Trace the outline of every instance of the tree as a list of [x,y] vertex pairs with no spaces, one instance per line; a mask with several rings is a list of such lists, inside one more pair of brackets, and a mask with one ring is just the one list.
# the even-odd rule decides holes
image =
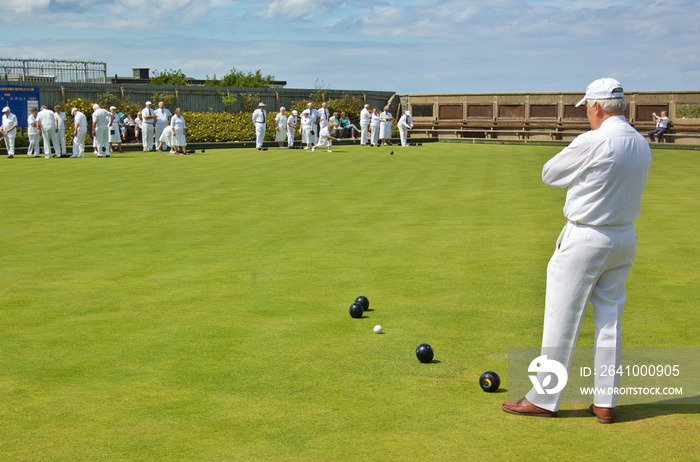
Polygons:
[[156,85],[178,85],[183,86],[188,84],[186,75],[179,69],[178,70],[168,69],[170,70],[159,72],[158,70],[154,70],[154,76],[150,78],[149,84]]
[[211,86],[247,87],[269,87],[273,80],[276,78],[272,75],[263,76],[261,70],[258,70],[254,72],[245,72],[236,70],[234,66],[221,80],[217,79],[215,74],[211,79],[208,75],[204,85]]

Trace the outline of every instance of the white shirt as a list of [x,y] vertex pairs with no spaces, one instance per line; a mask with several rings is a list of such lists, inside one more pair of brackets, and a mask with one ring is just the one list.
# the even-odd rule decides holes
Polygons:
[[313,121],[308,115],[302,115],[301,118],[301,127],[310,129],[312,127]]
[[9,129],[10,130],[16,127],[18,122],[16,116],[12,113],[11,112],[7,114],[3,114],[2,121],[2,128],[5,133],[7,133]]
[[[296,126],[297,122],[297,117],[293,115],[290,115],[287,119],[288,128],[291,129],[292,129]],[[291,127],[289,126],[290,124],[291,126]]]
[[74,117],[74,125],[76,129],[76,132],[81,133],[87,132],[87,119],[85,115],[81,112],[77,111],[73,117]]
[[329,117],[329,112],[327,108],[323,108],[323,107],[318,110],[318,116],[320,121],[328,121]]
[[266,121],[266,111],[262,109],[258,108],[253,112],[252,119],[253,123],[265,123]]
[[98,108],[93,112],[92,119],[94,123],[96,123],[96,127],[108,126],[110,121],[110,117],[111,113],[103,108]]
[[369,110],[365,108],[363,108],[360,113],[360,123],[363,124],[369,123],[369,122],[371,118],[371,114]]
[[380,121],[380,116],[381,115],[372,113],[371,116],[371,125],[379,125]]
[[277,128],[282,131],[284,131],[286,126],[287,120],[287,116],[281,113],[278,113],[275,118],[275,119],[277,123]]
[[407,114],[403,114],[399,120],[397,124],[400,127],[413,127],[413,122],[411,117],[406,115]]
[[166,108],[161,109],[159,108],[154,111],[154,112],[156,116],[156,124],[159,125],[167,125],[172,115],[170,111]]
[[147,119],[144,117],[151,115],[155,115],[155,111],[152,108],[146,107],[141,111],[142,118],[141,116],[142,122],[142,124],[153,125],[154,123],[154,119]]
[[56,130],[56,123],[55,116],[54,112],[48,109],[42,109],[37,116],[37,120],[41,127],[42,131],[51,130]]
[[59,113],[55,113],[57,125],[59,129],[59,131],[65,131],[66,125],[66,113],[62,111],[62,112]]
[[186,128],[184,118],[182,115],[178,116],[177,115],[173,115],[170,121],[170,126],[174,129],[182,129]]
[[641,209],[641,198],[647,179],[652,159],[649,145],[641,134],[627,123],[623,114],[607,118],[597,130],[592,130],[582,134],[573,140],[571,144],[546,163],[543,169],[542,176],[544,183],[550,186],[560,188],[568,188],[564,210],[565,217],[571,222],[595,226],[617,225],[628,224],[638,217]]
[[31,125],[36,122],[36,118],[33,114],[29,113],[31,114],[28,117],[28,129],[27,134],[30,135],[36,135],[40,132],[38,132],[38,127]]
[[669,117],[665,116],[663,117],[657,118],[656,123],[656,127],[659,128],[668,128],[669,121]]

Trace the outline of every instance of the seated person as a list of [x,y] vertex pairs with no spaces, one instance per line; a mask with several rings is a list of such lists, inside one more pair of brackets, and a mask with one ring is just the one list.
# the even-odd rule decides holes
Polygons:
[[122,132],[122,137],[124,142],[130,142],[136,138],[135,133],[136,124],[130,111],[126,116],[123,121]]
[[352,140],[355,140],[355,132],[361,134],[360,130],[353,124],[350,123],[349,118],[344,111],[341,112],[340,121],[341,126],[345,132],[349,132],[352,136]]
[[329,118],[329,124],[333,124],[334,128],[332,133],[331,134],[336,137],[342,137],[343,133],[343,129],[340,125],[339,116],[338,112],[334,112],[332,116],[332,117]]

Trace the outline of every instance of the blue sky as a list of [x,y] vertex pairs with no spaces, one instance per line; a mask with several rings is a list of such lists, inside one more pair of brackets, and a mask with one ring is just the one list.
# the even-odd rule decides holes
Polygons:
[[260,70],[288,83],[288,87],[395,91],[403,93],[520,92],[583,91],[589,82],[604,75],[619,79],[627,91],[700,90],[700,6],[697,0],[640,1],[624,0],[493,0],[457,1],[377,0],[373,1],[263,0],[232,1],[216,0],[14,0],[0,3],[0,57],[105,61],[109,75],[132,76],[132,68],[147,67],[153,70],[180,69],[190,77],[222,76],[233,67],[245,71]]

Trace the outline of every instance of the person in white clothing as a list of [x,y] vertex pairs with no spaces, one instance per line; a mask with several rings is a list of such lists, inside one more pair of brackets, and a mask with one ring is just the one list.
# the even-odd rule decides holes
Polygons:
[[106,157],[110,157],[109,144],[109,133],[110,112],[95,103],[93,106],[93,113],[92,117],[93,125],[93,133],[95,148],[97,152],[95,156],[102,157],[103,152]]
[[170,146],[169,154],[174,155],[178,152],[174,149],[175,141],[175,137],[174,130],[169,124],[163,131],[159,140],[159,144],[156,148],[156,151],[160,151],[164,146]]
[[377,108],[373,108],[370,118],[371,141],[371,145],[375,146],[379,144],[380,128],[381,122],[379,113]]
[[143,152],[148,152],[152,150],[154,146],[154,127],[156,119],[155,111],[151,107],[151,101],[146,101],[145,106],[141,112],[142,127],[141,128]]
[[332,140],[337,140],[337,138],[331,135],[329,131],[333,130],[333,124],[329,122],[326,126],[320,129],[318,143],[312,146],[311,150],[315,151],[317,147],[326,146],[327,148],[327,152],[332,152],[331,148]]
[[[547,370],[554,366],[569,370],[580,330],[588,304],[592,304],[592,319],[595,326],[594,345],[594,371],[610,370],[615,372],[621,368],[621,318],[626,299],[625,283],[636,255],[637,238],[633,221],[640,215],[642,197],[652,160],[650,147],[643,136],[625,120],[626,102],[621,84],[613,78],[603,78],[590,83],[584,97],[576,106],[586,104],[587,117],[593,129],[580,135],[544,165],[541,178],[548,186],[567,189],[564,211],[567,222],[558,239],[547,269],[544,322],[541,354],[536,360],[549,362]],[[556,417],[564,389],[558,390],[558,381],[545,380],[552,372],[540,372],[532,378],[534,387],[521,400],[503,403],[502,409],[511,414],[546,417]],[[594,379],[595,394],[589,410],[600,423],[611,423],[614,418],[620,375],[596,373]]]
[[51,158],[51,147],[53,144],[54,157],[60,157],[61,153],[58,137],[58,130],[55,113],[43,105],[36,118],[39,130],[41,132],[44,143],[44,158]]
[[[156,116],[155,123],[155,140],[160,140],[163,131],[170,123],[172,117],[172,113],[166,108],[163,101],[158,101],[158,108],[154,112]],[[168,147],[165,145],[164,149]]]
[[174,149],[179,153],[183,154],[187,154],[186,149],[186,130],[187,130],[184,118],[179,107],[175,108],[175,114],[171,117],[170,125],[173,130],[174,135],[173,144]]
[[[668,131],[668,127],[670,120],[668,116],[666,111],[662,111],[660,117],[654,112],[652,116],[656,123],[656,128],[647,133],[652,143],[661,142],[663,134]],[[655,136],[657,137],[655,140]]]
[[316,143],[317,138],[319,131],[318,132],[319,111],[313,108],[313,103],[308,103],[307,106],[308,116],[311,120],[310,142],[312,145]]
[[40,149],[39,146],[40,142],[40,138],[38,124],[36,118],[38,111],[36,107],[32,107],[30,110],[30,114],[28,117],[28,128],[27,133],[29,142],[27,154],[28,157],[39,157],[40,153]]
[[8,159],[14,158],[15,152],[16,129],[18,122],[16,117],[11,111],[9,107],[3,107],[2,125],[0,130],[4,136]]
[[54,112],[56,116],[56,120],[58,129],[58,139],[61,152],[60,157],[67,157],[66,138],[66,113],[62,109],[61,105],[54,105]]
[[410,111],[404,111],[406,112],[402,115],[397,124],[400,134],[401,146],[405,147],[408,146],[408,141],[407,143],[408,135],[408,130],[413,128],[413,123]]
[[293,109],[291,114],[287,120],[287,139],[289,148],[293,148],[295,131],[297,127],[298,115],[298,111]]
[[275,116],[276,126],[276,134],[275,139],[278,143],[280,149],[284,149],[284,141],[286,140],[287,136],[286,130],[287,126],[287,120],[288,118],[285,113],[286,109],[284,107],[280,107],[279,113]]
[[110,108],[109,129],[108,133],[109,147],[110,153],[114,153],[114,144],[118,147],[120,154],[122,151],[122,143],[120,126],[119,124],[120,118],[117,112],[117,108],[115,106],[111,106]]
[[393,115],[389,112],[389,108],[390,107],[386,106],[380,116],[379,138],[382,140],[382,145],[384,146],[393,144],[390,141],[392,129],[392,125]]
[[313,129],[313,120],[308,109],[302,111],[300,124],[301,126],[301,140],[302,144],[306,143],[306,147],[303,149],[309,149],[313,143],[313,137],[311,133]]
[[365,146],[368,144],[368,139],[369,129],[371,118],[371,113],[369,110],[370,106],[366,103],[360,113],[360,124],[361,134],[360,141],[361,141],[360,145]]
[[253,112],[252,117],[252,121],[254,125],[256,134],[256,149],[261,150],[263,146],[266,129],[266,106],[264,102],[260,102],[257,109]]
[[317,112],[318,112],[318,120],[319,128],[323,128],[327,126],[329,122],[330,115],[329,111],[327,107],[327,102],[322,102],[321,107]]
[[86,116],[76,108],[72,108],[71,112],[74,122],[74,132],[72,149],[72,153],[71,157],[75,158],[78,157],[85,157],[85,139],[88,128],[88,124]]

